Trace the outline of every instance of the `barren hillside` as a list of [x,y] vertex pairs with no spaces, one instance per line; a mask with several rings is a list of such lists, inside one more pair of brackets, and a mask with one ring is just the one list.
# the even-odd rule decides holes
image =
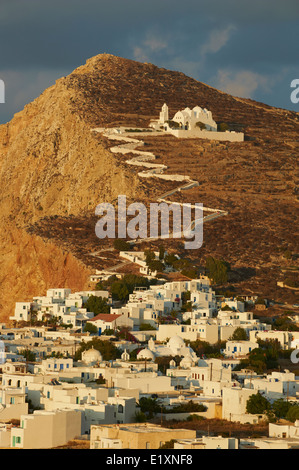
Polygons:
[[[148,126],[150,119],[156,119],[164,102],[168,104],[171,116],[180,109],[197,105],[210,109],[216,122],[225,122],[246,133],[245,143],[214,143],[197,139],[188,140],[165,136],[141,138],[146,142],[146,149],[156,154],[159,162],[168,165],[166,172],[190,175],[200,183],[199,187],[179,197],[188,202],[201,202],[207,206],[228,210],[227,216],[205,226],[203,247],[191,254],[197,264],[203,263],[208,253],[224,257],[235,269],[240,288],[257,289],[264,295],[293,302],[296,296],[293,291],[277,288],[276,282],[281,276],[281,268],[297,265],[298,233],[296,224],[298,217],[298,113],[275,108],[249,100],[235,98],[184,75],[184,74],[104,54],[92,58],[68,76],[60,79],[33,102],[28,105],[7,124],[0,126],[0,213],[1,217],[0,250],[1,267],[0,282],[0,318],[4,319],[11,314],[15,300],[29,300],[32,296],[44,293],[46,288],[64,286],[79,290],[88,285],[88,275],[93,268],[106,265],[89,254],[105,245],[94,234],[94,209],[99,202],[115,200],[119,194],[126,194],[129,201],[152,202],[157,196],[175,185],[155,179],[138,179],[136,168],[125,165],[125,158],[109,151],[111,142],[90,130],[95,127],[123,125],[128,126]],[[284,256],[286,250],[291,253],[291,258]]]

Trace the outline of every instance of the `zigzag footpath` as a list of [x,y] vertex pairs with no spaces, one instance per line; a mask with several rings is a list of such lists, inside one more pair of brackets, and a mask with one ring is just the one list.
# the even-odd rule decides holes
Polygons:
[[[129,154],[137,155],[127,160],[125,164],[148,168],[145,170],[138,172],[138,176],[142,178],[158,178],[170,181],[175,181],[180,182],[187,181],[187,183],[179,186],[163,194],[157,198],[157,202],[164,202],[168,204],[177,204],[181,206],[187,205],[185,203],[175,202],[166,198],[177,192],[190,189],[199,186],[199,182],[187,176],[177,174],[169,175],[163,173],[168,167],[163,164],[152,163],[156,160],[156,156],[151,152],[136,150],[136,148],[145,145],[143,141],[132,137],[132,132],[125,131],[125,128],[119,127],[117,128],[95,128],[90,131],[101,133],[105,137],[111,140],[121,142],[119,145],[111,147],[110,150],[112,153]],[[213,220],[217,218],[228,214],[228,212],[218,209],[203,207],[204,212],[213,212],[201,220],[202,223]],[[136,129],[138,136],[147,135],[157,135],[161,136],[161,132],[157,131],[148,131],[144,129]],[[194,220],[188,229],[193,229],[200,220]],[[154,238],[149,238],[142,241],[151,240]],[[191,204],[190,207],[194,208],[196,206]]]

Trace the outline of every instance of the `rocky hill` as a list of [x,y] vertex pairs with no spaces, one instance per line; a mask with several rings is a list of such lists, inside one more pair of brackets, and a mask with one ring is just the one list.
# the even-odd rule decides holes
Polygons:
[[180,109],[197,105],[210,109],[216,121],[229,123],[231,127],[245,132],[245,143],[216,143],[196,139],[188,140],[165,136],[143,138],[148,149],[158,156],[159,162],[168,165],[167,173],[183,173],[199,180],[200,186],[179,197],[187,202],[201,202],[207,206],[228,210],[229,215],[205,226],[203,247],[192,254],[195,263],[202,263],[208,254],[223,257],[233,265],[239,287],[249,290],[258,289],[262,294],[294,302],[295,292],[276,287],[276,281],[281,279],[281,269],[297,266],[298,233],[296,229],[298,214],[298,113],[272,107],[251,100],[236,98],[186,76],[180,73],[104,54],[92,58],[68,76],[61,78],[38,98],[29,104],[8,123],[0,127],[0,214],[1,220],[0,243],[0,320],[6,319],[12,314],[15,301],[29,300],[35,295],[43,294],[48,287],[63,286],[78,290],[88,286],[88,275],[95,269],[106,265],[90,254],[105,245],[94,234],[94,209],[99,202],[115,200],[119,194],[126,194],[129,200],[151,202],[172,184],[151,178],[147,180],[138,178],[136,168],[127,166],[124,158],[109,151],[111,144],[105,137],[90,131],[95,127],[132,126],[148,126],[150,120],[157,118],[164,101],[168,104],[171,115]]

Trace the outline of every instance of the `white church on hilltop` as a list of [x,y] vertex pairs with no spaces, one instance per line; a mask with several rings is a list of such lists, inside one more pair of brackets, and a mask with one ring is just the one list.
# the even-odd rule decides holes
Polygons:
[[175,123],[175,128],[183,130],[193,130],[197,128],[201,129],[205,129],[211,131],[217,131],[217,123],[213,120],[211,111],[208,110],[199,106],[195,106],[192,110],[188,107],[182,110],[177,112],[170,121],[169,118],[169,111],[166,102],[162,107],[158,121],[152,121],[151,126],[157,129],[163,127],[165,131],[168,126],[169,128],[169,123]]
[[182,110],[176,112],[172,119],[169,119],[169,110],[167,104],[164,103],[158,119],[150,122],[150,127],[157,131],[162,131],[173,134],[177,137],[196,138],[202,138],[214,140],[244,141],[244,134],[239,132],[230,131],[220,132],[217,131],[217,125],[212,116],[212,112],[199,106],[196,106],[191,109],[188,107]]

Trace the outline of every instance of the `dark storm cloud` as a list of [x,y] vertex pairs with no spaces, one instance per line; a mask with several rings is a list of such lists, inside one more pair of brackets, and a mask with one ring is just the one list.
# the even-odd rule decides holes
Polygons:
[[292,107],[286,88],[279,92],[279,85],[284,86],[299,74],[298,63],[298,37],[299,0],[184,0],[153,0],[149,2],[138,0],[1,0],[0,13],[0,77],[5,81],[7,92],[6,104],[0,106],[0,122],[10,118],[12,113],[19,110],[58,78],[69,73],[94,55],[105,52],[132,59],[150,62],[162,67],[181,71],[197,79],[231,92],[235,91],[253,97],[257,97],[273,105],[279,102],[283,107]]
[[[284,2],[272,0],[255,1],[217,0],[191,0],[183,2],[175,0],[151,0],[151,2],[142,2],[138,0],[112,0],[108,1],[94,0],[52,0],[48,2],[41,0],[11,0],[2,2],[0,17],[0,60],[6,67],[15,66],[20,67],[40,64],[46,66],[73,66],[81,64],[86,58],[106,49],[125,55],[130,35],[137,37],[146,29],[152,27],[172,34],[174,42],[177,35],[183,35],[190,49],[197,39],[203,40],[208,28],[234,23],[247,30],[254,26],[263,29],[263,23],[269,30],[269,22],[275,30],[275,25],[282,25],[286,22],[292,21],[299,11],[298,0]],[[245,41],[250,39],[259,31],[254,29],[246,33]]]

